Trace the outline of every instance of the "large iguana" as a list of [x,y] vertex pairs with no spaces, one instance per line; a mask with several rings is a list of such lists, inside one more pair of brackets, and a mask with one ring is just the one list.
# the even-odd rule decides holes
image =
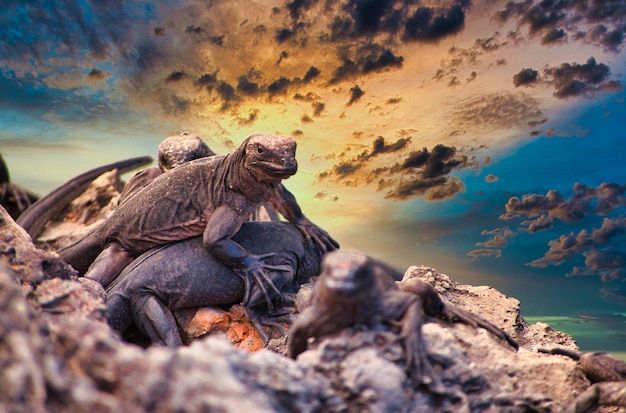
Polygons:
[[149,249],[202,234],[204,247],[222,263],[233,268],[244,280],[248,298],[252,280],[260,285],[267,299],[266,286],[278,292],[267,276],[266,271],[282,269],[265,263],[266,257],[250,253],[231,238],[257,207],[264,202],[271,202],[282,215],[300,230],[307,239],[312,239],[323,253],[339,247],[332,237],[305,217],[293,196],[280,182],[297,172],[297,162],[295,158],[296,143],[293,138],[281,135],[256,133],[248,136],[235,151],[227,155],[199,159],[189,162],[164,173],[136,191],[123,202],[103,224],[75,243],[59,251],[60,256],[77,270],[106,287],[133,259]]
[[[195,237],[148,251],[139,257],[123,270],[107,289],[107,318],[111,327],[122,334],[133,324],[155,344],[174,346],[182,344],[173,312],[180,309],[210,306],[223,306],[236,304],[242,301],[245,293],[245,284],[233,270],[205,251],[201,237]],[[284,271],[274,271],[269,274],[271,281],[283,292],[296,292],[299,285],[305,282],[318,273],[322,252],[311,242],[305,242],[303,236],[294,226],[281,222],[245,222],[232,239],[252,254],[264,255],[273,254],[266,260],[270,264],[282,267]],[[264,302],[264,295],[258,286],[254,286],[247,306],[253,310]]]

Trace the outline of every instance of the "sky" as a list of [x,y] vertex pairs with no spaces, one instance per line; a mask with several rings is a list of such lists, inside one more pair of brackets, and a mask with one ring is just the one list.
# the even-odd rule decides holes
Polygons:
[[200,136],[217,153],[231,152],[251,132],[277,132],[297,138],[299,171],[284,184],[295,194],[306,215],[328,231],[346,248],[360,249],[399,268],[415,265],[431,266],[465,284],[489,284],[522,302],[522,315],[574,333],[583,350],[626,350],[626,149],[625,60],[626,2],[586,0],[435,0],[107,1],[72,0],[0,2],[0,150],[16,183],[42,195],[84,170],[120,159],[143,155],[155,155],[161,139],[186,131]]

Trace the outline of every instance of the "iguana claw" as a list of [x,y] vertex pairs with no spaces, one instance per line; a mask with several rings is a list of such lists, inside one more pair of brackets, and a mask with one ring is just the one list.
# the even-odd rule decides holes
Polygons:
[[266,272],[269,271],[288,272],[292,269],[287,265],[270,265],[265,263],[264,260],[272,257],[277,254],[272,253],[261,255],[250,255],[246,261],[246,267],[235,269],[235,273],[243,280],[245,285],[244,290],[244,297],[242,303],[245,307],[249,305],[252,289],[251,279],[260,288],[269,310],[275,308],[267,288],[269,286],[274,295],[281,299],[283,295]]
[[307,240],[310,240],[315,243],[321,251],[325,253],[328,252],[333,251],[339,248],[338,242],[331,237],[327,232],[306,218],[304,218],[296,223],[296,226],[301,232]]

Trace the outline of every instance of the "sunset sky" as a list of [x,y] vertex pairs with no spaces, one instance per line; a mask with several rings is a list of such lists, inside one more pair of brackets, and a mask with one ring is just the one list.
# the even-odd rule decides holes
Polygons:
[[129,156],[155,155],[159,142],[184,130],[201,136],[216,153],[230,152],[251,132],[276,132],[293,136],[298,140],[299,174],[285,182],[311,219],[329,231],[346,248],[357,248],[403,269],[410,265],[429,265],[463,283],[491,285],[522,301],[522,314],[532,320],[542,320],[573,333],[585,350],[626,350],[626,106],[624,100],[626,1],[583,0],[505,1],[493,0],[447,0],[143,1],[35,1],[3,3],[0,9],[0,150],[16,183],[41,195],[87,169]]

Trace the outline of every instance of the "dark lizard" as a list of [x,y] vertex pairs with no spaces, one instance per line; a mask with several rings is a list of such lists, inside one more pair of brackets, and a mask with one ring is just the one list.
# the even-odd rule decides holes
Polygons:
[[613,406],[626,407],[626,362],[617,359],[605,352],[582,352],[562,347],[555,347],[551,348],[539,348],[538,352],[549,354],[563,355],[577,361],[578,366],[592,384],[587,390],[579,395],[571,405],[564,409],[563,413],[591,413],[601,406]]
[[307,239],[312,239],[323,252],[337,248],[338,244],[328,234],[305,217],[292,194],[280,182],[296,173],[298,164],[295,158],[296,142],[292,137],[270,134],[252,134],[235,151],[227,155],[204,158],[186,163],[162,174],[129,196],[102,225],[77,242],[59,251],[60,256],[78,271],[106,286],[135,258],[149,249],[202,234],[204,247],[221,262],[233,268],[243,279],[246,285],[244,305],[248,302],[252,280],[259,285],[268,301],[267,287],[278,292],[265,274],[269,270],[281,269],[265,263],[266,256],[251,254],[231,238],[260,203],[270,201],[282,215],[300,230]]
[[41,198],[27,208],[19,217],[16,222],[26,230],[33,240],[39,235],[47,222],[60,212],[75,198],[87,188],[89,184],[105,172],[115,169],[121,174],[152,162],[152,158],[148,156],[137,157],[115,162],[92,169],[77,176],[69,180]]
[[11,182],[9,170],[0,153],[0,206],[4,207],[12,218],[15,219],[34,202],[39,198],[36,195]]
[[416,384],[433,383],[434,387],[440,386],[427,357],[422,336],[421,327],[429,317],[441,318],[449,322],[460,321],[475,327],[485,328],[500,339],[507,342],[514,348],[518,348],[517,343],[499,328],[476,316],[443,302],[432,286],[418,279],[413,279],[397,282],[403,277],[400,273],[382,262],[375,260],[360,252],[339,250],[327,254],[322,260],[321,273],[314,286],[310,306],[306,308],[294,322],[289,332],[288,347],[288,355],[294,358],[307,349],[309,338],[317,339],[336,333],[345,328],[357,325],[373,327],[379,323],[400,324],[400,337],[404,343],[406,366]]
[[[107,290],[107,318],[111,327],[122,334],[133,324],[155,344],[174,346],[182,344],[173,311],[185,308],[232,305],[242,301],[245,291],[245,284],[233,270],[206,252],[201,237],[194,237],[146,252],[135,260],[112,282]],[[306,282],[319,271],[320,251],[312,242],[306,242],[298,229],[284,222],[246,222],[232,239],[251,253],[260,255],[273,254],[267,261],[272,265],[284,267],[285,271],[272,272],[270,280],[282,291],[295,292],[300,284]],[[253,310],[265,302],[261,290],[255,284],[247,307]]]

